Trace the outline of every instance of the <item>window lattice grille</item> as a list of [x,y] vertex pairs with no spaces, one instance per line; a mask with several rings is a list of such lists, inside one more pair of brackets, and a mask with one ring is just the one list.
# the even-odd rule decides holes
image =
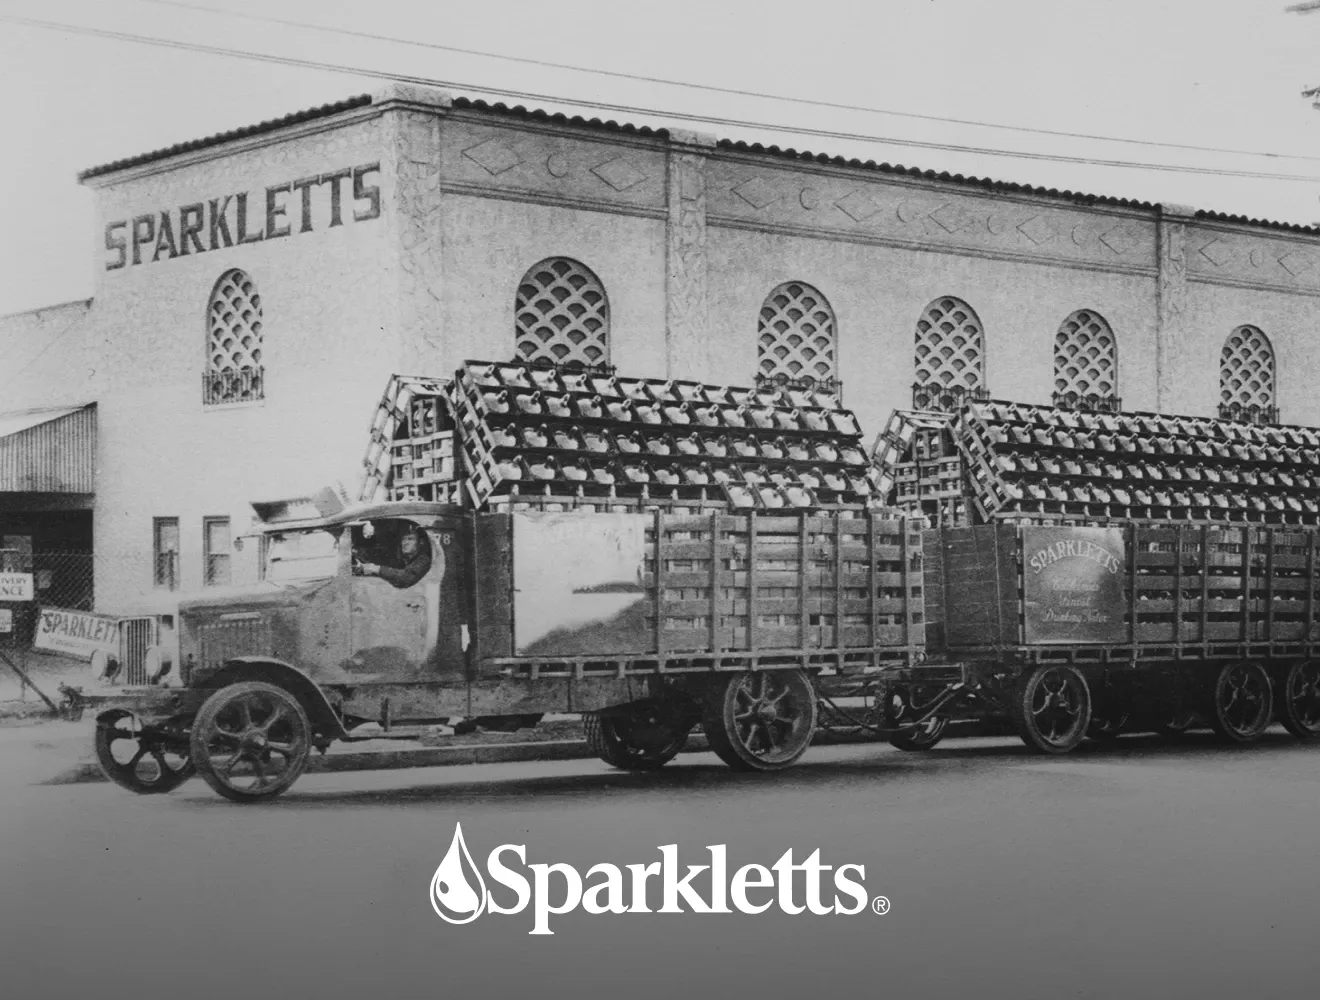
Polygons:
[[1117,360],[1116,339],[1107,321],[1101,315],[1089,310],[1080,310],[1068,316],[1056,334],[1054,357],[1055,396],[1097,397],[1105,400],[1117,395]]
[[530,362],[540,361],[568,365],[601,365],[609,363],[609,305],[603,284],[589,268],[569,258],[551,258],[536,264],[524,276],[518,287],[515,306],[515,343],[517,359]]
[[241,270],[234,269],[224,273],[213,290],[208,308],[207,369],[204,378],[204,403],[219,403],[243,401],[263,398],[263,316],[260,296],[251,277]]
[[968,304],[957,298],[943,297],[929,304],[918,323],[915,338],[915,365],[917,386],[932,383],[943,388],[983,389],[985,380],[984,367],[984,334],[980,320]]
[[1234,330],[1225,341],[1221,354],[1220,377],[1221,406],[1271,410],[1275,404],[1275,356],[1269,340],[1261,330],[1252,326],[1243,326]]
[[811,285],[790,281],[775,288],[766,299],[761,309],[758,324],[758,375],[769,378],[780,374],[796,380],[808,376],[818,381],[834,379],[837,373],[836,324],[834,313],[825,297]]

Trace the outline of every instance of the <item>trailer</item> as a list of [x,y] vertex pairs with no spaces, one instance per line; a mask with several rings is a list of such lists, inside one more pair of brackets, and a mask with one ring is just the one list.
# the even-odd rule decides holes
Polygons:
[[[873,451],[891,502],[940,526],[925,532],[927,663],[922,669],[898,669],[887,680],[890,689],[912,683],[917,706],[937,706],[919,750],[933,746],[950,719],[991,716],[1009,720],[1029,748],[1048,753],[1069,753],[1087,737],[1104,741],[1132,729],[1175,735],[1205,724],[1231,742],[1250,743],[1275,719],[1300,740],[1320,737],[1320,669],[1315,576],[1320,519],[1320,437],[1314,429],[1144,413],[1082,411],[989,400],[967,400],[951,414],[894,414]],[[961,665],[936,677],[938,663]]]

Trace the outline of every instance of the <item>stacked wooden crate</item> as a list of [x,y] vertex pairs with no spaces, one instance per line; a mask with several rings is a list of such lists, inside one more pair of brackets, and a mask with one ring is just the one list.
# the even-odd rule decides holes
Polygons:
[[450,400],[457,427],[468,501],[480,508],[577,500],[607,509],[626,509],[638,501],[657,501],[699,511],[707,505],[736,509],[824,509],[878,504],[877,477],[864,453],[857,419],[830,393],[790,386],[730,387],[683,381],[619,377],[608,371],[576,370],[516,363],[467,362],[452,384]]
[[856,416],[841,406],[837,394],[817,385],[767,384],[752,388],[707,385],[698,382],[619,377],[610,369],[575,369],[535,364],[469,361],[448,381],[397,376],[392,378],[372,423],[360,500],[436,500],[487,510],[580,509],[615,511],[662,509],[696,514],[734,510],[814,510],[850,513],[883,503],[877,473],[866,457]]
[[895,411],[873,447],[872,461],[878,472],[880,487],[890,505],[914,516],[919,516],[936,525],[956,525],[968,523],[968,506],[963,461],[954,438],[954,415],[948,414],[908,411]]
[[369,502],[384,500],[418,500],[453,503],[458,501],[460,468],[455,462],[453,421],[450,417],[449,383],[442,380],[396,375],[391,378],[373,418],[364,465],[364,477],[358,500]]
[[970,403],[959,413],[954,434],[966,462],[967,480],[976,513],[982,521],[1101,523],[1136,520],[1308,525],[1320,524],[1320,436],[1311,428],[1238,424],[1220,420],[1142,413],[1085,413],[1019,403]]

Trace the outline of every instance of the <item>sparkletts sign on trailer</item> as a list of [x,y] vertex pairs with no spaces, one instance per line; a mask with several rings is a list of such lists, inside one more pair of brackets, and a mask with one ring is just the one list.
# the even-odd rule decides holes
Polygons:
[[1128,638],[1125,597],[1126,561],[1123,533],[1121,528],[1027,527],[1022,530],[1025,641],[1030,644],[1120,643]]

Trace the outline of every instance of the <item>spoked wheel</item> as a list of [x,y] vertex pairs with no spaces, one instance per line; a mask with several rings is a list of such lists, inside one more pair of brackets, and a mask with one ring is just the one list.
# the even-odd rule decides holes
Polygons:
[[1196,713],[1192,708],[1173,705],[1167,705],[1157,709],[1152,722],[1153,729],[1158,735],[1171,739],[1179,738],[1186,734],[1194,725],[1196,718]]
[[931,749],[942,740],[950,720],[949,717],[936,715],[928,718],[913,728],[890,734],[887,741],[895,748],[906,751],[923,751]]
[[751,672],[719,679],[709,691],[702,723],[711,748],[726,763],[737,770],[772,771],[787,768],[797,761],[810,745],[817,721],[817,701],[812,683],[806,673],[799,669]]
[[625,770],[656,770],[674,758],[686,744],[692,720],[690,716],[679,717],[654,706],[629,712],[608,714],[590,713],[585,716],[584,723],[588,746],[602,760],[614,767]]
[[1083,676],[1074,667],[1061,666],[1038,666],[1026,675],[1020,684],[1013,702],[1014,718],[1021,739],[1027,747],[1038,752],[1061,754],[1072,751],[1085,737],[1091,716],[1091,699],[1088,686]]
[[888,720],[890,724],[905,727],[887,736],[888,742],[896,748],[906,751],[922,751],[931,749],[942,740],[950,720],[948,716],[936,715],[930,716],[911,726],[905,724],[919,712],[913,707],[914,693],[911,689],[901,688],[891,692],[888,701]]
[[1094,713],[1086,733],[1087,737],[1098,741],[1109,742],[1116,740],[1126,729],[1130,720],[1130,712],[1109,709],[1101,713]]
[[1300,739],[1308,740],[1320,737],[1320,661],[1302,661],[1293,665],[1286,674],[1282,686],[1282,696],[1279,708],[1280,720],[1289,733]]
[[114,709],[97,717],[94,743],[97,759],[104,773],[111,781],[138,794],[164,794],[176,788],[195,774],[189,753],[187,733],[180,727],[176,728],[169,722],[159,726],[147,726],[133,713],[124,709]]
[[305,711],[295,697],[282,688],[262,682],[241,682],[218,690],[204,702],[194,722],[191,737],[192,758],[203,779],[219,794],[234,801],[249,802],[273,797],[287,790],[306,768],[311,748],[311,727]]
[[1225,665],[1219,673],[1213,688],[1210,721],[1213,728],[1223,738],[1233,742],[1246,743],[1256,741],[1269,725],[1272,709],[1272,689],[1268,675],[1263,666],[1255,663],[1243,662]]

